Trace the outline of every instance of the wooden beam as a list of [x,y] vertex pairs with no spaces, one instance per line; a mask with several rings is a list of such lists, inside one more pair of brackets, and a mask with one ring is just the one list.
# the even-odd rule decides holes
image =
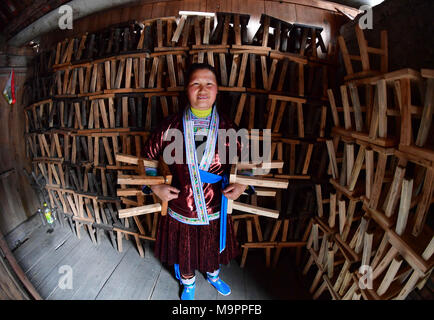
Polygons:
[[16,260],[14,256],[11,252],[5,240],[3,235],[0,232],[0,248],[7,261],[8,261],[11,266],[12,269],[18,278],[31,295],[35,300],[42,300],[42,298],[41,297],[32,284],[28,279]]

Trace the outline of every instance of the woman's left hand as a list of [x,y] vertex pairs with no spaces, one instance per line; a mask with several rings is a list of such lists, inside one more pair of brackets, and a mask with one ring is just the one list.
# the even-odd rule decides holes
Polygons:
[[240,184],[236,183],[231,183],[233,184],[230,184],[222,191],[225,196],[229,199],[233,200],[237,200],[239,197],[245,190],[247,186],[245,185]]

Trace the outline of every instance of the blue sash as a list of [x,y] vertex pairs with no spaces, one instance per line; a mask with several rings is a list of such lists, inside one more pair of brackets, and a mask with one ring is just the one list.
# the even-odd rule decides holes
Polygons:
[[[222,194],[221,206],[220,215],[220,253],[225,249],[226,245],[226,239],[227,217],[227,209],[228,199]],[[203,170],[199,170],[201,181],[204,183],[208,183],[212,184],[217,182],[222,181],[222,189],[225,189],[229,183],[227,175],[220,176]]]

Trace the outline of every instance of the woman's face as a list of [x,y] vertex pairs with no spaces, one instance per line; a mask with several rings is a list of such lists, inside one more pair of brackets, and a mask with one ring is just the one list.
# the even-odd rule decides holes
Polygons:
[[191,75],[190,80],[187,86],[187,95],[191,106],[197,109],[206,110],[212,107],[216,99],[218,89],[217,82],[216,78],[213,72],[207,69],[198,69]]

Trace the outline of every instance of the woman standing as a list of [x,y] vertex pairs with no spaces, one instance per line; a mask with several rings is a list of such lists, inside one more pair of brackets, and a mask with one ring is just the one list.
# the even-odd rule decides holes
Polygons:
[[[169,129],[179,129],[183,136],[183,162],[168,165],[173,177],[172,185],[156,185],[149,187],[161,200],[168,201],[168,215],[160,217],[155,246],[155,255],[163,262],[174,265],[176,276],[183,285],[182,300],[193,300],[195,292],[195,270],[206,273],[208,282],[222,295],[230,295],[230,287],[219,278],[220,264],[226,264],[240,253],[233,231],[232,219],[226,215],[226,199],[236,200],[246,189],[246,185],[226,183],[230,164],[219,156],[218,147],[218,129],[232,129],[235,125],[224,115],[218,113],[215,104],[218,88],[215,70],[209,64],[191,64],[186,77],[186,92],[189,103],[183,111],[166,118],[158,129],[154,131],[146,142],[143,149],[145,158],[156,160],[162,155],[165,147],[172,142],[163,139]],[[239,153],[240,145],[236,145]],[[230,147],[226,142],[225,147]]]

